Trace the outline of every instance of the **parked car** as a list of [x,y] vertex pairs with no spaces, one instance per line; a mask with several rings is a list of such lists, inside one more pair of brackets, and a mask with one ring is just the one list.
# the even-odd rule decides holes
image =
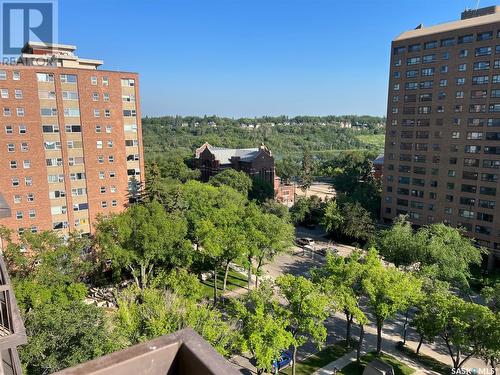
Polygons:
[[281,354],[279,358],[273,361],[272,365],[272,369],[274,374],[278,374],[279,371],[293,364],[293,356],[291,351],[287,350],[281,352]]
[[308,237],[304,237],[300,238],[297,238],[296,241],[297,245],[302,246],[308,245],[314,247],[315,243],[313,239]]

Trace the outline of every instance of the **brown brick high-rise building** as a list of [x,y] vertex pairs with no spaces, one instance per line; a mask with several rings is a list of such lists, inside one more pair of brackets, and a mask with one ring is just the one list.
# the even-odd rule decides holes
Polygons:
[[495,255],[500,256],[500,13],[499,6],[463,12],[460,20],[429,27],[419,26],[398,36],[392,43],[384,166],[384,185],[381,216],[388,224],[397,214],[408,214],[411,221],[417,225],[441,222],[454,226],[464,227],[469,235],[475,238],[478,244],[490,248],[489,267],[493,267]]
[[74,53],[76,47],[67,45],[49,45],[29,42],[23,49],[18,65],[5,65],[0,67],[0,189],[11,209],[11,218],[0,218],[0,224],[19,231],[28,230],[37,231],[54,229],[63,233],[77,230],[87,233],[92,231],[93,221],[98,213],[106,214],[123,211],[128,198],[129,181],[134,175],[138,181],[144,181],[143,153],[138,85],[138,75],[134,73],[98,70],[103,61],[78,58]]

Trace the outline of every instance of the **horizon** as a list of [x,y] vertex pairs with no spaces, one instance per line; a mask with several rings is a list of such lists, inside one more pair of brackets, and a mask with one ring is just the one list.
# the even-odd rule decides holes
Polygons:
[[[300,115],[321,116],[344,113],[386,116],[390,50],[391,41],[402,32],[419,24],[432,25],[458,19],[464,8],[476,7],[476,0],[449,0],[438,2],[430,0],[411,0],[403,2],[395,0],[376,1],[362,0],[350,3],[334,3],[327,0],[286,0],[245,2],[228,0],[209,2],[198,0],[143,1],[138,5],[130,0],[89,1],[83,2],[59,0],[59,43],[76,45],[79,57],[104,59],[104,69],[139,72],[143,116],[157,117],[167,115],[195,116],[214,115],[231,118],[245,118],[286,115],[292,117]],[[496,1],[482,0],[480,7],[494,5]]]

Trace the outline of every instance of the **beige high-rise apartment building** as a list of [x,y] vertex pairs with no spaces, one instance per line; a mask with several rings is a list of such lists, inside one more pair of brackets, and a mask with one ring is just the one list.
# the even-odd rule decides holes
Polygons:
[[115,213],[123,210],[128,200],[130,179],[144,180],[143,150],[141,130],[138,77],[136,73],[102,70],[98,68],[103,61],[78,58],[74,52],[77,47],[57,44],[49,45],[30,42],[24,47],[18,65],[0,65],[0,190],[11,210],[12,216],[0,219],[0,224],[20,232],[29,231],[55,230],[64,233],[77,230],[86,233],[92,232],[95,215]]
[[477,243],[490,249],[489,268],[493,267],[500,253],[500,6],[464,11],[460,20],[429,27],[419,25],[415,29],[404,32],[392,41],[385,150],[383,190],[381,214],[382,220],[388,224],[398,214],[407,214],[412,222],[417,225],[442,222],[453,226],[466,228],[467,234],[476,239]]

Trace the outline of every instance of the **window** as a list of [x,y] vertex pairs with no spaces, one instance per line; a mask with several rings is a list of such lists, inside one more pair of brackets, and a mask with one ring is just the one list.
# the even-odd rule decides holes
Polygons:
[[483,165],[482,163],[483,168],[498,169],[500,169],[500,160],[489,160],[485,159],[487,160],[483,160]]
[[125,146],[127,147],[138,146],[138,140],[134,139],[128,139],[126,140],[125,141]]
[[484,56],[491,55],[492,53],[492,48],[490,47],[479,47],[475,49],[475,56]]
[[53,91],[38,91],[39,100],[40,99],[56,99],[56,93]]
[[105,186],[101,186],[100,189],[100,193],[102,194],[106,193],[106,187]]
[[491,95],[489,95],[493,98],[499,98],[500,96],[500,90],[498,89],[492,89],[491,91]]
[[460,132],[456,131],[453,131],[451,137],[453,139],[459,139],[460,137]]
[[19,125],[19,134],[25,134],[27,133],[27,129],[26,125]]
[[486,98],[487,96],[487,90],[472,90],[471,93],[471,98],[473,99],[482,98]]
[[30,149],[29,148],[27,143],[21,143],[21,152],[26,152]]
[[459,36],[458,39],[458,44],[470,43],[474,41],[474,38],[473,34],[466,34],[468,35]]
[[7,148],[8,152],[14,152],[15,150],[15,145],[13,144],[7,144]]
[[58,141],[46,141],[45,140],[44,145],[45,150],[60,150],[61,148],[61,143]]
[[473,145],[466,145],[465,148],[465,153],[480,153],[481,150],[481,146]]
[[131,124],[133,125],[124,125],[124,131],[127,132],[132,132],[136,133],[137,131],[137,125],[135,124]]
[[68,227],[68,223],[64,221],[62,222],[54,222],[53,225],[53,230],[57,230],[66,228]]
[[97,77],[93,76],[91,76],[91,85],[97,85],[98,82]]
[[114,157],[113,155],[109,155],[108,158],[108,162],[110,163],[114,163]]
[[24,117],[25,111],[24,113],[24,108],[20,107],[19,107],[17,108],[16,109],[16,113],[18,117]]
[[107,77],[102,77],[102,85],[104,86],[108,86],[109,84],[109,78]]
[[30,160],[23,160],[23,168],[25,169],[29,169],[31,166]]
[[15,98],[18,99],[22,99],[23,97],[22,90],[18,89],[16,89],[14,90],[15,96]]
[[494,196],[496,196],[496,188],[492,187],[490,187],[480,186],[480,194]]
[[95,91],[92,95],[93,102],[94,101],[98,101],[99,99],[99,94],[96,92]]
[[10,165],[10,169],[17,169],[17,161],[13,160],[11,160],[9,164]]
[[111,116],[111,112],[110,109],[105,109],[104,111],[104,115],[107,119],[108,118]]
[[68,108],[64,109],[64,116],[67,117],[79,117],[80,115],[80,110],[77,108]]
[[440,72],[443,74],[448,72],[448,66],[446,65],[442,65],[444,66],[441,66]]
[[441,47],[451,46],[455,45],[455,38],[447,38],[445,39],[441,39],[441,44],[440,42]]
[[78,100],[78,92],[68,91],[63,91],[62,94],[62,98],[65,100]]
[[473,69],[474,71],[483,70],[488,70],[490,67],[490,62],[488,61],[478,61],[480,62],[475,62],[473,65]]
[[28,186],[32,186],[32,177],[25,177],[25,185]]
[[422,63],[431,63],[435,61],[436,61],[436,55],[434,54],[430,54],[428,55],[424,55],[422,58]]
[[13,71],[13,80],[20,80],[20,72],[18,71]]
[[482,140],[483,138],[483,133],[481,132],[467,132],[467,139],[470,140]]
[[[419,83],[421,84],[419,85],[421,89],[429,89],[433,88],[433,81],[424,81]],[[414,88],[418,88],[418,84],[417,86]]]
[[443,52],[442,57],[443,60],[448,60],[450,55],[449,52]]
[[41,116],[48,116],[52,117],[57,116],[57,109],[55,108],[42,108],[40,109],[41,113]]
[[108,140],[107,143],[107,147],[109,148],[113,148],[113,142],[112,140]]
[[402,63],[401,59],[398,59],[394,60],[394,66],[397,67],[401,66],[402,64]]
[[488,127],[496,127],[500,126],[500,119],[488,119],[487,124]]
[[434,74],[434,68],[425,68],[421,70],[421,75],[424,76],[433,76]]
[[489,107],[489,112],[500,112],[500,104],[490,104]]
[[461,186],[461,191],[464,192],[472,193],[476,193],[477,189],[477,186],[473,185],[463,184]]
[[461,99],[464,98],[464,92],[462,91],[457,91],[456,94],[455,98],[457,99]]
[[51,166],[61,166],[63,165],[62,158],[49,158],[51,159],[46,159],[46,166],[50,167]]
[[[489,80],[489,76],[476,76],[472,77],[472,84],[475,85],[483,84],[487,84]],[[464,80],[465,82],[465,79]],[[458,82],[457,83],[458,85]]]
[[72,74],[61,74],[60,77],[60,81],[63,83],[76,83],[77,81],[77,76]]
[[123,110],[123,116],[126,117],[135,117],[136,115],[136,110]]
[[463,58],[468,56],[468,50],[466,49],[462,49],[461,51],[460,49],[459,56],[461,58]]
[[98,162],[99,164],[103,164],[104,162],[104,157],[102,156],[98,156]]
[[109,177],[111,178],[115,178],[116,176],[116,172],[112,171],[109,172]]
[[409,66],[413,65],[421,63],[420,62],[420,57],[412,57],[407,59],[407,65]]
[[21,196],[19,195],[14,195],[14,203],[17,204],[21,203]]
[[93,112],[94,113],[94,117],[96,117],[96,118],[100,117],[100,110],[98,109],[94,109]]
[[73,188],[72,191],[72,196],[79,196],[86,195],[86,189],[84,188]]
[[54,82],[54,75],[51,73],[37,73],[37,81],[40,82]]
[[95,132],[97,133],[101,133],[101,127],[100,125],[96,125],[95,128]]
[[116,207],[117,205],[117,200],[112,200],[112,203],[111,203],[113,207]]
[[43,125],[42,127],[43,133],[59,133],[59,126],[57,125]]
[[490,31],[486,32],[482,32],[477,34],[476,40],[479,41],[489,40],[493,38],[493,31]]
[[437,48],[438,44],[437,41],[430,41],[425,43],[424,44],[424,49],[432,49]]
[[34,219],[36,216],[36,211],[34,209],[30,209],[29,212],[29,217],[30,219]]
[[70,180],[74,181],[78,180],[82,180],[85,179],[85,173],[81,172],[76,172],[78,173],[70,173]]
[[109,102],[110,101],[110,97],[109,93],[103,93],[103,99],[105,102]]
[[9,93],[8,89],[0,89],[0,97],[3,99],[8,99],[9,97]]
[[457,78],[456,83],[458,85],[464,85],[465,83],[465,78],[463,77],[459,77],[461,78]]
[[21,211],[17,211],[16,214],[16,219],[19,220],[23,219],[23,212]]
[[442,87],[446,87],[447,85],[447,80],[445,79],[441,79],[439,82],[439,86]]
[[10,108],[6,107],[4,107],[3,110],[3,115],[7,117],[11,116],[11,113]]
[[105,201],[101,201],[101,208],[107,208],[107,202]]
[[467,70],[467,64],[463,63],[465,64],[459,64],[458,67],[458,71],[462,72]]
[[469,210],[465,209],[459,209],[459,216],[462,217],[470,219],[472,219],[476,216],[475,215],[474,211]]
[[81,126],[79,125],[65,125],[65,130],[68,134],[69,133],[81,132]]
[[98,149],[102,149],[103,147],[103,142],[102,140],[98,140],[97,142],[96,140],[96,146]]
[[[135,80],[133,79],[121,79],[121,85],[123,86],[134,87],[135,85]],[[403,49],[404,52],[404,47],[398,47],[401,48]],[[399,51],[398,53],[400,53]]]

